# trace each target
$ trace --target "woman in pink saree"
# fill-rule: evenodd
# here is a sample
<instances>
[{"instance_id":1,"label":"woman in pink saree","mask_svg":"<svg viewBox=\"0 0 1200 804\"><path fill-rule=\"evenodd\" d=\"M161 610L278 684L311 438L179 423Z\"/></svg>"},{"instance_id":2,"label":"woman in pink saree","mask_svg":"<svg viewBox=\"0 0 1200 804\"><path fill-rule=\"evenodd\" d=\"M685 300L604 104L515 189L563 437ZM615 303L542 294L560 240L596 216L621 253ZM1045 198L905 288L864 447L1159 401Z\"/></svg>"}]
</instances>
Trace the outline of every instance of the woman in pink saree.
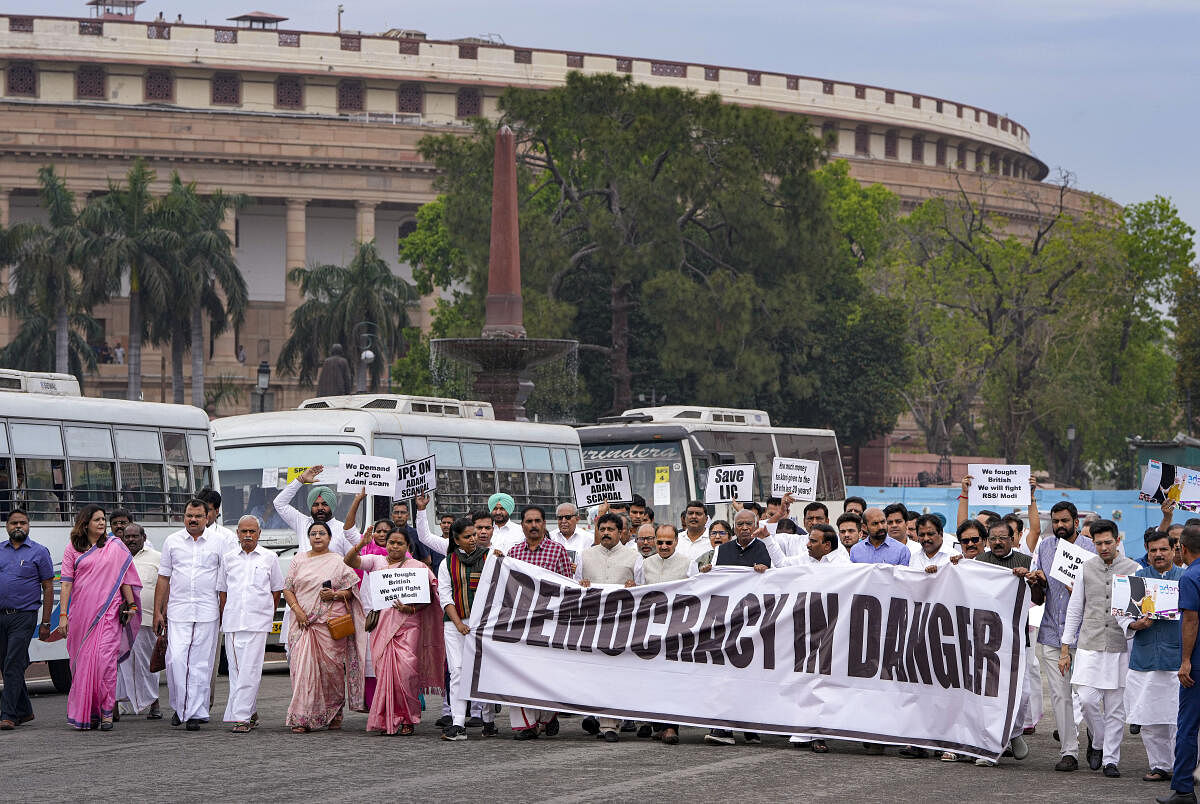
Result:
<instances>
[{"instance_id":1,"label":"woman in pink saree","mask_svg":"<svg viewBox=\"0 0 1200 804\"><path fill-rule=\"evenodd\" d=\"M440 688L444 681L444 650L439 607L429 604L405 605L398 602L379 610L377 623L370 636L370 647L376 680L375 694L369 712L367 731L378 731L389 736L410 736L422 718L418 693L424 688ZM394 531L388 536L386 556L359 554L373 538L369 533L345 556L347 566L369 573L380 570L401 568L422 570L428 578L431 601L437 600L437 580L427 566L409 555L405 533ZM369 578L364 577L364 583L369 584Z\"/></svg>"},{"instance_id":2,"label":"woman in pink saree","mask_svg":"<svg viewBox=\"0 0 1200 804\"><path fill-rule=\"evenodd\" d=\"M108 538L106 513L99 505L90 504L81 510L72 529L62 562L61 610L66 613L58 629L66 638L73 678L67 704L67 720L76 729L85 730L97 727L104 731L112 730L117 680L117 664L128 655L141 621L136 605L141 583L130 553L120 538Z\"/></svg>"},{"instance_id":3,"label":"woman in pink saree","mask_svg":"<svg viewBox=\"0 0 1200 804\"><path fill-rule=\"evenodd\" d=\"M329 551L330 533L326 524L315 522L309 526L308 535L311 549L292 558L285 581L283 595L293 614L292 629L289 633L288 654L293 693L286 720L293 733L306 733L316 728L341 729L344 706L363 712L363 657L366 647L363 614L357 595L358 578L337 553ZM338 641L332 638L328 624L330 619L347 613L353 614L355 633Z\"/></svg>"},{"instance_id":4,"label":"woman in pink saree","mask_svg":"<svg viewBox=\"0 0 1200 804\"><path fill-rule=\"evenodd\" d=\"M373 540L364 541L359 552L361 556L374 555L387 556L386 544L388 536L395 529L390 519L383 518L376 521L373 527L368 533L373 533ZM368 648L363 655L364 683L364 705L369 710L373 701L377 681L370 649L370 633L367 637ZM367 496L365 488L355 496L344 519L345 524L357 522L358 509ZM364 612L368 611L369 587L364 588L361 583L365 573L357 568L355 572L359 579L360 601L364 607ZM352 543L360 538L355 525L347 524L344 531L344 537Z\"/></svg>"}]
</instances>

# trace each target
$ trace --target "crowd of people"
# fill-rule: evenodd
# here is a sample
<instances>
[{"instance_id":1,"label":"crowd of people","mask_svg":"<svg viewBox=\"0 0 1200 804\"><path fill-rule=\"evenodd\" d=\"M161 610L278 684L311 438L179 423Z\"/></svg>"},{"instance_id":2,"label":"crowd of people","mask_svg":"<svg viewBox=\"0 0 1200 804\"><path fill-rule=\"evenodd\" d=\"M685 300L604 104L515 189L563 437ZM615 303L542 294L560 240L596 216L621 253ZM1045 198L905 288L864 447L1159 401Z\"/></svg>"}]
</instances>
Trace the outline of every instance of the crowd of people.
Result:
<instances>
[{"instance_id":1,"label":"crowd of people","mask_svg":"<svg viewBox=\"0 0 1200 804\"><path fill-rule=\"evenodd\" d=\"M851 496L834 522L825 503L809 502L795 520L791 497L733 504L732 522L713 518L703 502L688 501L678 524L658 521L638 494L629 505L602 504L590 526L572 503L557 505L552 526L541 505L518 507L508 493L493 494L486 510L428 521L428 496L402 502L360 534L354 525L366 492L355 497L343 522L333 516L339 502L333 489L312 484L323 467L314 466L289 483L275 499L275 513L295 534L299 548L283 573L276 553L259 545L260 519L246 514L232 532L220 523L220 494L207 488L185 505L182 527L155 549L127 510L88 505L78 512L62 561L60 622L51 630L54 570L49 552L30 537L29 517L18 508L6 516L7 541L0 545L0 636L6 645L0 730L11 730L34 718L24 679L29 639L65 639L73 674L66 717L73 728L111 730L122 714L161 719L159 664L165 669L172 725L195 731L209 720L219 636L223 633L230 689L222 719L238 734L259 727L256 702L265 647L281 598L286 605L280 640L286 644L293 691L285 722L293 733L341 729L345 710L368 712L367 731L412 736L420 722L424 691L442 692L441 738L464 741L471 727L496 736L495 705L466 700L460 666L477 586L490 556L507 556L571 578L583 585L652 585L739 565L761 572L803 564L884 563L931 575L973 560L1009 571L1030 586L1030 604L1042 607L1040 622L1030 626L1025 683L1006 755L1022 761L1041 715L1043 679L1049 694L1060 755L1055 771L1076 771L1081 753L1090 769L1117 778L1126 726L1143 740L1149 765L1143 780L1172 782L1164 803L1193 802L1200 692L1192 677L1200 599L1200 518L1175 525L1173 503L1164 504L1162 522L1128 545L1115 522L1098 518L1083 521L1071 501L1058 501L1050 510L1051 535L1042 538L1039 511L1032 505L1026 516L967 511L970 477L963 480L954 530L940 514L917 514L898 502L879 508ZM1115 574L1179 582L1179 620L1112 614L1111 583ZM429 604L373 601L366 573L399 568L417 571L431 589ZM624 722L606 716L584 716L582 730L613 743L625 732L678 744L678 724ZM511 737L522 741L557 735L561 718L554 712L510 705ZM1070 588L1049 572L1062 540L1092 554ZM733 732L712 728L703 739L713 745L734 745ZM830 751L827 741L792 737L791 742L820 754ZM916 759L932 756L926 748L903 746L898 754ZM945 751L937 757L950 763L964 758ZM867 753L882 754L885 746L865 745ZM744 742L759 743L759 734L744 733Z\"/></svg>"}]
</instances>

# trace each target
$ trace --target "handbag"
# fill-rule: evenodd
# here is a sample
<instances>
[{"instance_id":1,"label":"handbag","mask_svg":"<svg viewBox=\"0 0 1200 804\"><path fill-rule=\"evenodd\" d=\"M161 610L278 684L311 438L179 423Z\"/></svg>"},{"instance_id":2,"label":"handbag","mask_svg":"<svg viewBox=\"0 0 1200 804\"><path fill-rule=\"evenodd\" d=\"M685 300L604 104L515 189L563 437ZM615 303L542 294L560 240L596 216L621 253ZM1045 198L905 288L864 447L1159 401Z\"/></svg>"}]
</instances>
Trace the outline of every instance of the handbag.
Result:
<instances>
[{"instance_id":1,"label":"handbag","mask_svg":"<svg viewBox=\"0 0 1200 804\"><path fill-rule=\"evenodd\" d=\"M149 672L154 673L159 672L165 669L165 660L168 642L166 628L158 635L150 658L149 667Z\"/></svg>"},{"instance_id":2,"label":"handbag","mask_svg":"<svg viewBox=\"0 0 1200 804\"><path fill-rule=\"evenodd\" d=\"M379 615L379 611L373 610L367 614L365 619L364 630L369 633L374 630L378 623Z\"/></svg>"},{"instance_id":3,"label":"handbag","mask_svg":"<svg viewBox=\"0 0 1200 804\"><path fill-rule=\"evenodd\" d=\"M347 614L331 617L327 623L330 631L331 637L336 640L340 640L353 635L355 632L354 622L352 614Z\"/></svg>"}]
</instances>

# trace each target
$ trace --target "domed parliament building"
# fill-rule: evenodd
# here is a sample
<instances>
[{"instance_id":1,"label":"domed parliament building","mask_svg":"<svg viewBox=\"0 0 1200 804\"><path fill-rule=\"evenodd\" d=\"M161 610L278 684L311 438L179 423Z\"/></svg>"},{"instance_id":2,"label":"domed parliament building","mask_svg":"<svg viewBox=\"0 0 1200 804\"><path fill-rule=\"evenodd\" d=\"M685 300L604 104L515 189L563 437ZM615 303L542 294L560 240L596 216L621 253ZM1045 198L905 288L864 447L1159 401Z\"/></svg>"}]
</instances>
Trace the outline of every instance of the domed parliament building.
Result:
<instances>
[{"instance_id":1,"label":"domed parliament building","mask_svg":"<svg viewBox=\"0 0 1200 804\"><path fill-rule=\"evenodd\" d=\"M247 196L254 202L226 221L249 289L250 307L242 331L217 338L205 374L242 376L250 389L260 361L273 365L286 338L289 316L302 299L285 274L299 265L348 262L354 241L374 239L396 273L411 280L411 268L399 262L397 239L415 227L416 209L434 198L435 169L416 152L423 135L468 130L472 116L496 117L498 97L506 87L552 88L564 84L569 72L628 74L641 83L717 93L726 101L806 116L822 133L834 133L833 157L846 159L857 180L886 184L910 207L933 195L956 192L965 174L985 174L1009 220L1033 219L1039 198L1057 196L1056 188L1042 182L1049 170L1031 151L1029 131L1014 119L970 104L901 90L807 76L647 58L524 47L474 39L438 42L417 31L315 32L288 29L285 18L255 11L218 26L136 17L141 0L92 0L82 19L11 14L0 18L0 225L45 218L37 198L37 169L52 162L78 196L101 192L124 175L135 157L145 157L163 188L173 169L204 191L218 188ZM96 310L108 341L128 343L128 304L121 298ZM268 406L287 408L312 393L289 378L272 377ZM123 397L126 367L103 364L88 393ZM160 355L151 346L144 354L144 398L157 401L161 392ZM16 321L0 318L0 344L15 331ZM427 303L413 308L412 319L427 324Z\"/></svg>"}]
</instances>

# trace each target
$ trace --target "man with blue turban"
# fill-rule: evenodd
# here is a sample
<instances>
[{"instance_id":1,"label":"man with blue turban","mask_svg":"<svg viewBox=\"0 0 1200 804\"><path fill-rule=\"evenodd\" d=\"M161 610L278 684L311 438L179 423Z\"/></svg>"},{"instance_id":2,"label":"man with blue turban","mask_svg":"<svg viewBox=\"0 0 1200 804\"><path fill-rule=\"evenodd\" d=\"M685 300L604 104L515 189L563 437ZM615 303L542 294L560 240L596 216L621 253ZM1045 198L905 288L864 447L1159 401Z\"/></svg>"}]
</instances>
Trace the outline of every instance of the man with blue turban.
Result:
<instances>
[{"instance_id":1,"label":"man with blue turban","mask_svg":"<svg viewBox=\"0 0 1200 804\"><path fill-rule=\"evenodd\" d=\"M506 553L511 547L525 539L522 528L510 518L515 509L515 502L512 496L503 492L497 492L489 497L488 507L493 517L493 531L491 541L492 547Z\"/></svg>"}]
</instances>

